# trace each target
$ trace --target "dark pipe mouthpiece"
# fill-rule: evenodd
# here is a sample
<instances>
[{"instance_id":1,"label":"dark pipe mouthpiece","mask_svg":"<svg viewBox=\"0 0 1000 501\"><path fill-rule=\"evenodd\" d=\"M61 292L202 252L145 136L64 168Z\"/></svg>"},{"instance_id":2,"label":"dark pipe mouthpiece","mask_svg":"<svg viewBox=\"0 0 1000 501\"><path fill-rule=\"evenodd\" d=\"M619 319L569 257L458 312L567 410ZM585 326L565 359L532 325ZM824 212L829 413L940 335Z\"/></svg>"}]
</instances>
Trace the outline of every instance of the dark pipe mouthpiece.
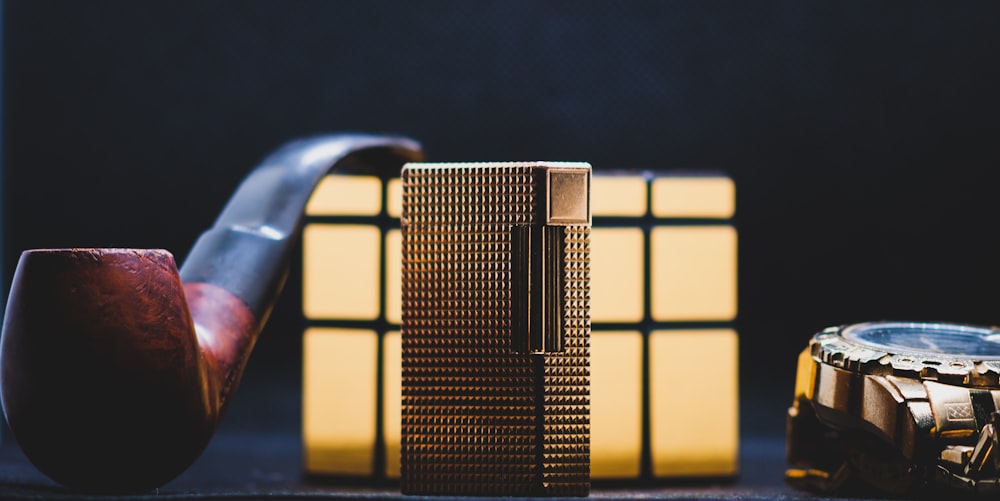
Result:
<instances>
[{"instance_id":1,"label":"dark pipe mouthpiece","mask_svg":"<svg viewBox=\"0 0 1000 501\"><path fill-rule=\"evenodd\" d=\"M316 185L335 165L348 158L379 168L398 168L405 162L421 159L419 144L406 138L358 134L338 134L291 142L265 159L241 184L213 226L199 238L179 271L170 252L163 250L125 249L45 249L24 251L15 270L0 339L0 397L12 433L28 458L38 469L66 487L97 492L143 492L168 482L189 466L207 445L241 376L248 357L282 287L294 246L302 227L305 206Z\"/></svg>"}]
</instances>

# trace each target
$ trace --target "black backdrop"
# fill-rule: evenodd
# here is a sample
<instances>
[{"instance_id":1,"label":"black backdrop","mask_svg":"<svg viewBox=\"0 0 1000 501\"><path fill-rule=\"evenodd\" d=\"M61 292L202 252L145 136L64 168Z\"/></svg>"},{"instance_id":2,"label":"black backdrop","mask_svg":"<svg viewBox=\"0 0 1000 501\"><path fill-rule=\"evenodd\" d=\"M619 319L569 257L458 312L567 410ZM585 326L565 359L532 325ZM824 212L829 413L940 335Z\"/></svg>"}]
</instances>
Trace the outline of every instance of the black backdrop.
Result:
<instances>
[{"instance_id":1,"label":"black backdrop","mask_svg":"<svg viewBox=\"0 0 1000 501\"><path fill-rule=\"evenodd\" d=\"M810 335L825 325L876 319L910 319L1000 323L1000 271L998 125L1000 106L1000 5L993 3L906 2L686 2L240 1L176 2L8 0L4 3L3 186L4 276L8 285L19 252L25 248L79 246L162 247L183 259L198 233L209 226L242 176L267 152L293 137L340 129L403 133L423 141L431 160L585 160L599 169L618 167L722 169L737 180L740 277L741 382L744 408L757 412L743 427L778 432L791 394L795 357ZM300 352L299 283L293 280L249 365L246 383L230 415L231 425L296 427Z\"/></svg>"}]
</instances>

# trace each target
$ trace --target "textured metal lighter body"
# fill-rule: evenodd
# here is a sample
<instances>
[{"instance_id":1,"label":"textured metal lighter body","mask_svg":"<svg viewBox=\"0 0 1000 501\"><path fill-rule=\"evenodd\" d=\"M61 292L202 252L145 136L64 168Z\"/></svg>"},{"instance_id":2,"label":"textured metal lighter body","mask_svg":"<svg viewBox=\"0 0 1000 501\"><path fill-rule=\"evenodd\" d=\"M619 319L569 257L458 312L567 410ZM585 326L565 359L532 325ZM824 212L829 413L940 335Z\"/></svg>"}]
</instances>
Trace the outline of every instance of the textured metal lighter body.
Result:
<instances>
[{"instance_id":1,"label":"textured metal lighter body","mask_svg":"<svg viewBox=\"0 0 1000 501\"><path fill-rule=\"evenodd\" d=\"M401 486L403 493L423 495L577 496L589 494L589 306L590 166L582 163L484 163L476 164L409 164L403 169Z\"/></svg>"}]
</instances>

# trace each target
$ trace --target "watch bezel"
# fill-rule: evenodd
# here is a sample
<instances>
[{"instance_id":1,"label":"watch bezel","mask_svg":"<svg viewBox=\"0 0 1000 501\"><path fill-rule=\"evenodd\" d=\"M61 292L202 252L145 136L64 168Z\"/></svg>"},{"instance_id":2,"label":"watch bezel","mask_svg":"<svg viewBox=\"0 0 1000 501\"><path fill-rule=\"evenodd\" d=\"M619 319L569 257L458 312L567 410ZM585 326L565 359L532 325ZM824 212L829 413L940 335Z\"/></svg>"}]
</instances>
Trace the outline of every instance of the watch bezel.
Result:
<instances>
[{"instance_id":1,"label":"watch bezel","mask_svg":"<svg viewBox=\"0 0 1000 501\"><path fill-rule=\"evenodd\" d=\"M896 346L887 346L862 340L852 333L859 330L879 328L908 329L965 332L995 332L1000 337L1000 328L943 322L916 322L880 321L849 324L828 328L815 335L810 344L813 358L819 362L862 374L907 376L923 379L937 380L951 384L976 387L1000 388L1000 357L982 357L959 353L940 353Z\"/></svg>"}]
</instances>

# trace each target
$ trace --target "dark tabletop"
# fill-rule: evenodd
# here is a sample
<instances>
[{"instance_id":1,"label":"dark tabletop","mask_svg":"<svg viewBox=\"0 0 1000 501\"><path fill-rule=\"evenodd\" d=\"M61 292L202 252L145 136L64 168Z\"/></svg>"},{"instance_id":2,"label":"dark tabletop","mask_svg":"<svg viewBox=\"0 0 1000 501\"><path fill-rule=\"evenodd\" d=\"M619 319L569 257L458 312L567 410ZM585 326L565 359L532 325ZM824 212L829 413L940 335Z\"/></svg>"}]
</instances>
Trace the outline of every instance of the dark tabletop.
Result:
<instances>
[{"instance_id":1,"label":"dark tabletop","mask_svg":"<svg viewBox=\"0 0 1000 501\"><path fill-rule=\"evenodd\" d=\"M339 479L308 478L303 474L301 436L299 432L301 396L292 381L249 370L241 391L237 393L218 432L199 459L175 480L156 490L141 495L119 496L84 495L66 490L43 475L31 465L8 433L0 437L0 500L54 499L58 500L245 499L417 499L401 495L398 484L373 485ZM736 479L672 482L644 486L594 483L590 498L646 499L823 499L815 494L795 490L784 484L785 458L784 419L787 399L769 394L744 393L741 398L740 474Z\"/></svg>"},{"instance_id":2,"label":"dark tabletop","mask_svg":"<svg viewBox=\"0 0 1000 501\"><path fill-rule=\"evenodd\" d=\"M377 499L403 499L396 485L361 485L356 482L308 479L302 474L300 438L298 434L285 432L273 434L257 433L223 432L216 436L198 461L179 477L165 486L143 495L109 497L77 494L62 488L34 469L17 446L7 439L0 449L0 499L328 499L362 498ZM776 436L764 437L745 437L741 443L741 475L735 480L673 482L654 486L594 485L591 498L694 499L818 499L815 495L791 489L783 484L784 460L784 438Z\"/></svg>"}]
</instances>

